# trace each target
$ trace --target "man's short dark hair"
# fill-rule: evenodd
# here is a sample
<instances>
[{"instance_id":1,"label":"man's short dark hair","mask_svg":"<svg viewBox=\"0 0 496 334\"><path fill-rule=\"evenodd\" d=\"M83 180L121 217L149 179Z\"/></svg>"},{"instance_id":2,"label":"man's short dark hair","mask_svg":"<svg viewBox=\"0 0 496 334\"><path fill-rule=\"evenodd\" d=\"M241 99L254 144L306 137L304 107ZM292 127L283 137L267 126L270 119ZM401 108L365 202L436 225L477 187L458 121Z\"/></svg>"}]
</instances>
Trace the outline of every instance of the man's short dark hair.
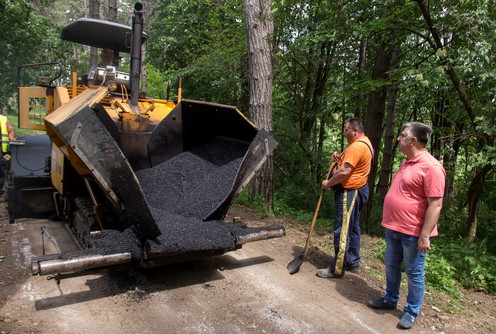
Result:
<instances>
[{"instance_id":1,"label":"man's short dark hair","mask_svg":"<svg viewBox=\"0 0 496 334\"><path fill-rule=\"evenodd\" d=\"M363 133L364 131L363 125L362 124L360 120L356 118L350 118L345 121L345 124L348 123L352 129L357 129L359 133Z\"/></svg>"},{"instance_id":2,"label":"man's short dark hair","mask_svg":"<svg viewBox=\"0 0 496 334\"><path fill-rule=\"evenodd\" d=\"M428 125L418 122L408 122L403 125L408 128L409 128L408 133L409 137L416 137L418 142L424 147L427 146L433 131L431 127Z\"/></svg>"}]
</instances>

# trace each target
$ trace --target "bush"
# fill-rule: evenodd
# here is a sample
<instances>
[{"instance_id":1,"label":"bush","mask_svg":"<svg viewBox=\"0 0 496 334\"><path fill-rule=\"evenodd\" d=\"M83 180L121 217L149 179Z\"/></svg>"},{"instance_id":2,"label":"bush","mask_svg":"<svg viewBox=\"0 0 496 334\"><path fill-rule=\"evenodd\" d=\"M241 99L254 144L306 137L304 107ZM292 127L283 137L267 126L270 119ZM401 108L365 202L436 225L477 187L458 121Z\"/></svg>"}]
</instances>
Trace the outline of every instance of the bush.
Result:
<instances>
[{"instance_id":1,"label":"bush","mask_svg":"<svg viewBox=\"0 0 496 334\"><path fill-rule=\"evenodd\" d=\"M248 187L243 189L236 199L234 203L241 205L254 209L264 214L268 213L268 211L265 205L265 201L263 197L261 196L252 196L252 195L249 188Z\"/></svg>"},{"instance_id":2,"label":"bush","mask_svg":"<svg viewBox=\"0 0 496 334\"><path fill-rule=\"evenodd\" d=\"M496 261L496 256L488 252L487 247L487 240L477 243L468 243L461 240L457 240L449 242L445 242L440 245L439 253L453 265L456 271L456 276L459 283L468 288L491 293L496 292L496 266L493 265Z\"/></svg>"},{"instance_id":3,"label":"bush","mask_svg":"<svg viewBox=\"0 0 496 334\"><path fill-rule=\"evenodd\" d=\"M427 285L435 290L444 292L453 298L459 300L464 296L460 291L456 276L457 278L457 272L455 266L448 261L437 248L433 246L432 250L428 254L425 266L425 273Z\"/></svg>"},{"instance_id":4,"label":"bush","mask_svg":"<svg viewBox=\"0 0 496 334\"><path fill-rule=\"evenodd\" d=\"M275 199L274 208L274 214L279 215L288 214L295 220L304 222L308 224L311 224L313 218L314 212L305 211L305 210L291 208L282 200ZM320 214L317 218L316 225L317 225L330 229L332 228L333 224L331 219L322 217Z\"/></svg>"}]
</instances>

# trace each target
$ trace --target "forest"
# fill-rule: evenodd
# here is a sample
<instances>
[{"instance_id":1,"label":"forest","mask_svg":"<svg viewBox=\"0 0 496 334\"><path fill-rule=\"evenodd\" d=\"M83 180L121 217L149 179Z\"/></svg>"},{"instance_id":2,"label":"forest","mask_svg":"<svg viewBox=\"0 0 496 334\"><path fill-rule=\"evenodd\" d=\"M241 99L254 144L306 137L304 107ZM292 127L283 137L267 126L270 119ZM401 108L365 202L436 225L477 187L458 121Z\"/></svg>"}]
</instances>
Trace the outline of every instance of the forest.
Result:
<instances>
[{"instance_id":1,"label":"forest","mask_svg":"<svg viewBox=\"0 0 496 334\"><path fill-rule=\"evenodd\" d=\"M273 158L269 183L270 194L254 198L252 194L243 193L239 200L246 203L255 201L260 209L279 214L289 214L309 223L334 150L341 152L346 144L342 135L343 123L348 117L360 118L376 152L369 181L371 196L362 213L362 233L383 236L384 230L381 226L382 202L395 172L404 159L396 140L406 121L418 121L431 125L435 129L428 149L443 165L447 173L445 198L439 225L440 235L434 243L430 264L431 272L440 287L450 291L457 284L492 293L496 292L496 243L495 210L496 194L496 116L493 105L496 95L496 2L489 0L311 0L263 0L269 10L260 18L271 24L272 30L266 39L270 53L272 90L268 121L262 125L272 132L279 144ZM189 99L234 105L250 119L256 118L250 95L249 45L245 11L248 0L144 0L145 30L148 34L143 71L147 76L141 85L150 97L167 98L177 87L178 77L182 78L183 95ZM127 0L0 0L1 15L0 56L3 64L0 68L0 106L2 114L17 115L16 87L19 64L60 61L65 72L57 84L69 84L72 65L77 64L78 72L86 73L94 57L91 50L58 39L63 26L81 17L105 19L130 25L134 2ZM329 228L333 215L332 196L328 190L318 223Z\"/></svg>"}]
</instances>

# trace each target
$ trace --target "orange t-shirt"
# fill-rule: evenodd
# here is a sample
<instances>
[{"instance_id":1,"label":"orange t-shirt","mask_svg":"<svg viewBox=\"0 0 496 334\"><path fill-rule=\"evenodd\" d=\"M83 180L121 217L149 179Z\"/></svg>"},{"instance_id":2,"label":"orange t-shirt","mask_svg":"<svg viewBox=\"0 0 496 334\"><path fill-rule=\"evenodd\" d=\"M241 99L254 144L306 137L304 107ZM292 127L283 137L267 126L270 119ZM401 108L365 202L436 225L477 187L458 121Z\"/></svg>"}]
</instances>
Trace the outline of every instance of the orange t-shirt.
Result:
<instances>
[{"instance_id":1,"label":"orange t-shirt","mask_svg":"<svg viewBox=\"0 0 496 334\"><path fill-rule=\"evenodd\" d=\"M364 186L367 182L371 167L372 153L371 154L372 145L368 137L362 137L349 145L345 150L338 164L341 166L344 162L354 167L349 176L341 182L342 187L346 189L358 189ZM369 145L368 147L365 143Z\"/></svg>"}]
</instances>

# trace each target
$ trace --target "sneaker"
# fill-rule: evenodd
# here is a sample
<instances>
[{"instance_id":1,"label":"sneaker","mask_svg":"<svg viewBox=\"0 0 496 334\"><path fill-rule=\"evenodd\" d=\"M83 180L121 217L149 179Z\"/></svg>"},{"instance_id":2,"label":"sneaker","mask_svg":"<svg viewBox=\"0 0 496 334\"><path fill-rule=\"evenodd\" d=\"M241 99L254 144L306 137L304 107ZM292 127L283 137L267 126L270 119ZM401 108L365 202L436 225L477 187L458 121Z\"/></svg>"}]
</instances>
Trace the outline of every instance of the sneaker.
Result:
<instances>
[{"instance_id":1,"label":"sneaker","mask_svg":"<svg viewBox=\"0 0 496 334\"><path fill-rule=\"evenodd\" d=\"M396 309L397 305L397 303L390 302L386 301L384 297L381 297L381 298L370 300L368 301L368 305L372 307L372 308L381 309Z\"/></svg>"},{"instance_id":2,"label":"sneaker","mask_svg":"<svg viewBox=\"0 0 496 334\"><path fill-rule=\"evenodd\" d=\"M417 318L410 314L406 312L405 313L398 324L398 328L405 329L409 329L413 327L417 319Z\"/></svg>"},{"instance_id":3,"label":"sneaker","mask_svg":"<svg viewBox=\"0 0 496 334\"><path fill-rule=\"evenodd\" d=\"M319 269L316 273L317 276L323 278L340 278L343 276L341 275L336 275L332 273L331 273L329 268L324 268L326 269Z\"/></svg>"}]
</instances>

